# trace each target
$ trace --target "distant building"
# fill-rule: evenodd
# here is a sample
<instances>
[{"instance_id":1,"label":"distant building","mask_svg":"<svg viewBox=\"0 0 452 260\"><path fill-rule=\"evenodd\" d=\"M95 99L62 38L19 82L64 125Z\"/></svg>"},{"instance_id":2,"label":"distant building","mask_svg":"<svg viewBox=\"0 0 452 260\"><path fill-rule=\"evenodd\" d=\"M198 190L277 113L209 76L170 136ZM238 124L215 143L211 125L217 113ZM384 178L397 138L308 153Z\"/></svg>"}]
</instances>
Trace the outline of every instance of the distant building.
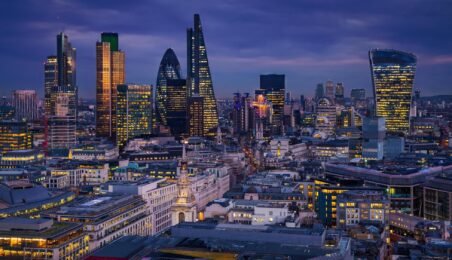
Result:
<instances>
[{"instance_id":1,"label":"distant building","mask_svg":"<svg viewBox=\"0 0 452 260\"><path fill-rule=\"evenodd\" d=\"M414 54L404 52L395 50L383 49L374 49L369 52L369 56L374 93L376 111L376 116L385 117L387 132L391 132L408 134L410 127L410 111L412 99L413 87L417 59Z\"/></svg>"},{"instance_id":2,"label":"distant building","mask_svg":"<svg viewBox=\"0 0 452 260\"><path fill-rule=\"evenodd\" d=\"M325 87L325 97L329 98L334 101L335 95L334 89L335 90L333 81L330 80L326 82Z\"/></svg>"},{"instance_id":3,"label":"distant building","mask_svg":"<svg viewBox=\"0 0 452 260\"><path fill-rule=\"evenodd\" d=\"M188 124L187 119L187 111L188 91L186 81L185 79L167 79L165 83L166 85L166 98L165 108L159 113L164 113L164 118L161 119L166 121L166 125L170 128L171 134L176 137L180 138L188 133L187 128Z\"/></svg>"},{"instance_id":4,"label":"distant building","mask_svg":"<svg viewBox=\"0 0 452 260\"><path fill-rule=\"evenodd\" d=\"M338 82L336 85L335 92L335 99L338 104L343 104L344 102L344 86L342 82Z\"/></svg>"},{"instance_id":5,"label":"distant building","mask_svg":"<svg viewBox=\"0 0 452 260\"><path fill-rule=\"evenodd\" d=\"M271 123L272 127L272 132L275 134L282 134L284 111L285 89L285 75L273 74L269 74L267 75L260 75L260 88L263 92L263 94L267 101L271 103L273 113L272 114L272 119Z\"/></svg>"},{"instance_id":6,"label":"distant building","mask_svg":"<svg viewBox=\"0 0 452 260\"><path fill-rule=\"evenodd\" d=\"M8 121L0 121L0 152L3 153L11 151L20 150L26 150L32 148L32 134L29 130L26 122Z\"/></svg>"},{"instance_id":7,"label":"distant building","mask_svg":"<svg viewBox=\"0 0 452 260\"><path fill-rule=\"evenodd\" d=\"M365 117L363 121L362 132L363 130L363 145L362 158L369 160L382 160L384 155L384 151L385 125L385 119L382 117Z\"/></svg>"},{"instance_id":8,"label":"distant building","mask_svg":"<svg viewBox=\"0 0 452 260\"><path fill-rule=\"evenodd\" d=\"M44 65L44 110L46 117L50 116L51 106L51 95L52 89L53 87L58 85L58 68L57 57L55 56L48 56Z\"/></svg>"},{"instance_id":9,"label":"distant building","mask_svg":"<svg viewBox=\"0 0 452 260\"><path fill-rule=\"evenodd\" d=\"M322 83L318 83L320 84L317 84L315 92L315 101L316 101L322 97L326 96L325 95L325 92L324 87Z\"/></svg>"},{"instance_id":10,"label":"distant building","mask_svg":"<svg viewBox=\"0 0 452 260\"><path fill-rule=\"evenodd\" d=\"M0 105L0 121L11 120L13 120L15 117L15 110L13 106L5 105Z\"/></svg>"},{"instance_id":11,"label":"distant building","mask_svg":"<svg viewBox=\"0 0 452 260\"><path fill-rule=\"evenodd\" d=\"M316 130L319 131L323 132L328 135L332 135L334 133L336 125L336 107L331 99L324 97L323 98L319 98L316 105L316 112L317 116L315 126Z\"/></svg>"},{"instance_id":12,"label":"distant building","mask_svg":"<svg viewBox=\"0 0 452 260\"><path fill-rule=\"evenodd\" d=\"M233 129L235 134L248 133L253 127L253 122L254 116L252 106L252 102L251 98L248 93L240 94L242 93L234 93L234 101L232 115L232 119Z\"/></svg>"},{"instance_id":13,"label":"distant building","mask_svg":"<svg viewBox=\"0 0 452 260\"><path fill-rule=\"evenodd\" d=\"M366 97L365 93L365 89L352 89L350 95L350 96L353 101L360 100L364 100Z\"/></svg>"},{"instance_id":14,"label":"distant building","mask_svg":"<svg viewBox=\"0 0 452 260\"><path fill-rule=\"evenodd\" d=\"M67 149L73 147L76 143L77 109L77 89L69 84L65 86L53 86L51 92L51 102L49 121L48 120L49 128L48 138L51 149L67 148Z\"/></svg>"},{"instance_id":15,"label":"distant building","mask_svg":"<svg viewBox=\"0 0 452 260\"><path fill-rule=\"evenodd\" d=\"M202 97L198 95L194 95L194 96L189 97L187 103L188 107L187 112L188 110L188 130L189 136L204 136L205 132L204 131L204 119L205 121L204 112L204 103L205 99Z\"/></svg>"},{"instance_id":16,"label":"distant building","mask_svg":"<svg viewBox=\"0 0 452 260\"><path fill-rule=\"evenodd\" d=\"M117 118L117 129L116 140L117 146L121 149L124 147L129 139L142 135L151 134L152 130L152 85L144 85L124 84L117 86L117 104L116 108Z\"/></svg>"},{"instance_id":17,"label":"distant building","mask_svg":"<svg viewBox=\"0 0 452 260\"><path fill-rule=\"evenodd\" d=\"M38 100L37 95L35 90L14 90L12 93L12 105L15 110L15 116L16 120L21 121L23 120L28 121L32 121L38 119Z\"/></svg>"}]
</instances>

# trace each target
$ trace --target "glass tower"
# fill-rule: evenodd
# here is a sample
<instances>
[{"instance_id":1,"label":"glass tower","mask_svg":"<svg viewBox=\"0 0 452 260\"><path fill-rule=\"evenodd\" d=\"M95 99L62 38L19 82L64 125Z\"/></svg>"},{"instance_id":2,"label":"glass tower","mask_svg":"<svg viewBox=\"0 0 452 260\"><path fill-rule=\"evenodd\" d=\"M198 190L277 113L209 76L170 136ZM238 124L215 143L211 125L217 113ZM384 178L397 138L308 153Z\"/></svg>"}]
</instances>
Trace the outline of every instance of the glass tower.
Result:
<instances>
[{"instance_id":1,"label":"glass tower","mask_svg":"<svg viewBox=\"0 0 452 260\"><path fill-rule=\"evenodd\" d=\"M117 130L116 143L121 150L126 144L129 139L137 136L151 134L152 130L152 85L147 85L122 84L117 86Z\"/></svg>"},{"instance_id":2,"label":"glass tower","mask_svg":"<svg viewBox=\"0 0 452 260\"><path fill-rule=\"evenodd\" d=\"M159 67L156 86L156 111L157 121L164 125L168 125L167 118L167 102L168 98L167 81L170 80L181 80L180 64L176 55L174 51L170 48L168 48L163 56Z\"/></svg>"},{"instance_id":3,"label":"glass tower","mask_svg":"<svg viewBox=\"0 0 452 260\"><path fill-rule=\"evenodd\" d=\"M166 113L168 125L171 130L171 134L174 136L179 137L187 133L187 93L187 89L186 80L182 79L170 79L166 81L167 85L167 88Z\"/></svg>"},{"instance_id":4,"label":"glass tower","mask_svg":"<svg viewBox=\"0 0 452 260\"><path fill-rule=\"evenodd\" d=\"M385 117L387 132L408 134L410 125L410 111L412 99L413 85L417 59L415 55L401 51L386 49L374 49L369 52L369 56L375 103L375 112L376 116Z\"/></svg>"},{"instance_id":5,"label":"glass tower","mask_svg":"<svg viewBox=\"0 0 452 260\"><path fill-rule=\"evenodd\" d=\"M118 33L101 33L101 42L96 42L96 135L103 137L114 138L116 133L116 121L117 85L125 83L125 53L117 48L119 47Z\"/></svg>"},{"instance_id":6,"label":"glass tower","mask_svg":"<svg viewBox=\"0 0 452 260\"><path fill-rule=\"evenodd\" d=\"M272 116L272 125L274 134L282 134L282 130L284 113L285 89L285 74L269 74L267 75L260 75L260 90L262 90L266 99L271 102L273 111Z\"/></svg>"},{"instance_id":7,"label":"glass tower","mask_svg":"<svg viewBox=\"0 0 452 260\"><path fill-rule=\"evenodd\" d=\"M50 112L51 108L50 107L51 91L52 87L57 86L58 76L57 71L58 73L57 57L55 56L48 56L44 65L44 81L45 79L44 86L44 108L45 114L48 118L50 116Z\"/></svg>"},{"instance_id":8,"label":"glass tower","mask_svg":"<svg viewBox=\"0 0 452 260\"><path fill-rule=\"evenodd\" d=\"M204 108L203 111L204 115L203 128L203 136L215 136L216 132L211 130L217 130L218 122L218 117L217 106L212 81L207 55L206 47L203 34L202 27L199 14L194 14L194 28L189 28L187 31L187 79L189 91L189 96L193 96L196 94L204 98L203 104Z\"/></svg>"}]
</instances>

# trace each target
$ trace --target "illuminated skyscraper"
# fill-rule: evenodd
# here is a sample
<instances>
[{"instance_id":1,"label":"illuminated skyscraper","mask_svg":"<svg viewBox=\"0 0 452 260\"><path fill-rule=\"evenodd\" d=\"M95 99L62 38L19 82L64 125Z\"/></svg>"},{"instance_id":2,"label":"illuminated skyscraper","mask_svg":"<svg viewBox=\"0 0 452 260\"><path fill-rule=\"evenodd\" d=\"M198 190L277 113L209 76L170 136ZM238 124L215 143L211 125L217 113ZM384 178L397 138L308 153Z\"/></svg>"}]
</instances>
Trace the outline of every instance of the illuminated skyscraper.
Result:
<instances>
[{"instance_id":1,"label":"illuminated skyscraper","mask_svg":"<svg viewBox=\"0 0 452 260\"><path fill-rule=\"evenodd\" d=\"M194 95L188 98L188 128L189 136L202 136L204 133L204 111L203 111L205 107L204 102L205 98L200 96L196 94L194 94Z\"/></svg>"},{"instance_id":2,"label":"illuminated skyscraper","mask_svg":"<svg viewBox=\"0 0 452 260\"><path fill-rule=\"evenodd\" d=\"M204 114L203 131L205 136L215 136L218 123L218 117L217 106L212 81L204 38L199 14L194 14L194 28L189 28L187 31L187 79L189 91L189 96L194 96L195 94L199 94L199 96L204 98L203 102L204 106Z\"/></svg>"},{"instance_id":3,"label":"illuminated skyscraper","mask_svg":"<svg viewBox=\"0 0 452 260\"><path fill-rule=\"evenodd\" d=\"M267 101L271 102L273 111L271 125L272 123L273 133L276 134L282 134L284 112L285 90L285 75L273 74L268 75L260 75L260 88L263 92Z\"/></svg>"},{"instance_id":4,"label":"illuminated skyscraper","mask_svg":"<svg viewBox=\"0 0 452 260\"><path fill-rule=\"evenodd\" d=\"M76 81L76 50L69 41L68 36L63 33L57 35L57 56L48 56L45 66L45 103L46 117L48 121L46 134L48 133L47 139L50 143L50 148L69 148L76 144L76 130L77 114L78 92Z\"/></svg>"},{"instance_id":5,"label":"illuminated skyscraper","mask_svg":"<svg viewBox=\"0 0 452 260\"><path fill-rule=\"evenodd\" d=\"M318 100L316 106L316 119L315 130L323 132L328 135L332 135L334 132L336 124L336 108L333 101L327 97L323 97Z\"/></svg>"},{"instance_id":6,"label":"illuminated skyscraper","mask_svg":"<svg viewBox=\"0 0 452 260\"><path fill-rule=\"evenodd\" d=\"M167 102L168 98L167 83L168 80L177 80L181 79L180 65L177 57L173 50L169 47L162 58L158 72L157 78L156 91L156 120L164 125L168 125L167 118L167 109L166 105L170 103ZM183 84L186 85L186 83Z\"/></svg>"},{"instance_id":7,"label":"illuminated skyscraper","mask_svg":"<svg viewBox=\"0 0 452 260\"><path fill-rule=\"evenodd\" d=\"M117 86L117 107L116 111L117 115L117 128L116 143L121 150L126 144L129 139L137 136L151 134L152 130L152 85L142 85L122 84Z\"/></svg>"},{"instance_id":8,"label":"illuminated skyscraper","mask_svg":"<svg viewBox=\"0 0 452 260\"><path fill-rule=\"evenodd\" d=\"M37 95L35 90L16 90L12 92L12 104L15 109L15 114L16 120L20 121L24 120L28 121L32 121L38 119L38 106L37 104L38 100Z\"/></svg>"},{"instance_id":9,"label":"illuminated skyscraper","mask_svg":"<svg viewBox=\"0 0 452 260\"><path fill-rule=\"evenodd\" d=\"M417 60L415 55L395 50L387 50L374 49L369 52L370 63L375 102L376 107L375 112L376 116L384 117L386 122L386 128L388 132L408 134L410 125L410 110L412 99L413 85Z\"/></svg>"},{"instance_id":10,"label":"illuminated skyscraper","mask_svg":"<svg viewBox=\"0 0 452 260\"><path fill-rule=\"evenodd\" d=\"M44 78L45 82L44 83L45 87L44 88L44 108L45 114L48 118L50 115L50 107L51 91L52 87L57 86L58 84L58 70L57 57L55 56L48 56L46 61L44 65L44 74L45 72Z\"/></svg>"},{"instance_id":11,"label":"illuminated skyscraper","mask_svg":"<svg viewBox=\"0 0 452 260\"><path fill-rule=\"evenodd\" d=\"M101 42L96 42L96 135L103 137L115 138L116 132L116 121L117 87L120 84L124 84L125 80L125 56L124 52L119 50L119 42L117 33L101 33Z\"/></svg>"},{"instance_id":12,"label":"illuminated skyscraper","mask_svg":"<svg viewBox=\"0 0 452 260\"><path fill-rule=\"evenodd\" d=\"M167 124L170 128L172 136L180 137L184 134L187 134L187 93L188 95L186 80L182 79L169 79L165 81L167 95L165 107L166 107L166 112Z\"/></svg>"}]
</instances>

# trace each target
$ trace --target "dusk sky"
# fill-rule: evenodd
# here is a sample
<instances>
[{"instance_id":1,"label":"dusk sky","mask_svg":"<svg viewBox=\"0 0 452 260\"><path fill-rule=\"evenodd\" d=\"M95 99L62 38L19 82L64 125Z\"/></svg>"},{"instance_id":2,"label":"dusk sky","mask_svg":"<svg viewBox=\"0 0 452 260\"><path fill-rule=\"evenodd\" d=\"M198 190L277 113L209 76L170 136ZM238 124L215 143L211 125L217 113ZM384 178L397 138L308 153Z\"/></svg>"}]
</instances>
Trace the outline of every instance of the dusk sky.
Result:
<instances>
[{"instance_id":1,"label":"dusk sky","mask_svg":"<svg viewBox=\"0 0 452 260\"><path fill-rule=\"evenodd\" d=\"M278 0L194 1L181 0L129 1L70 1L62 0L0 1L0 60L0 94L9 96L12 89L36 89L43 97L43 66L46 56L56 54L56 35L63 30L77 49L77 80L81 97L95 97L95 42L100 39L100 32L110 31L119 33L120 48L126 53L126 82L155 85L158 67L165 50L170 47L174 49L182 66L182 72L186 75L186 28L193 26L193 14L198 12L201 16L216 98L231 97L234 91L253 92L259 85L259 74L281 73L286 75L286 88L295 95L304 94L313 95L316 84L330 79L336 82L344 82L347 97L351 88L365 88L370 96L371 84L368 51L373 48L391 48L414 53L418 58L415 87L421 90L421 95L452 94L452 1L417 1L413 0L357 1Z\"/></svg>"}]
</instances>

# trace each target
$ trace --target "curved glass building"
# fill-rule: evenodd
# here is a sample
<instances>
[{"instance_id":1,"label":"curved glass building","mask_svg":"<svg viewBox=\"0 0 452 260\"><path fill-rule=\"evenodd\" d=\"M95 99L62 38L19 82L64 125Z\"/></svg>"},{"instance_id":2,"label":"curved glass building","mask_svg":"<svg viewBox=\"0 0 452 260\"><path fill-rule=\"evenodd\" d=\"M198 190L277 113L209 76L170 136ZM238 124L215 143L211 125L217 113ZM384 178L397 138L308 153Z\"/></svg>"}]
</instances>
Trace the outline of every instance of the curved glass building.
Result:
<instances>
[{"instance_id":1,"label":"curved glass building","mask_svg":"<svg viewBox=\"0 0 452 260\"><path fill-rule=\"evenodd\" d=\"M180 64L176 55L172 48L168 48L164 54L161 61L158 72L156 87L156 112L157 120L164 125L168 125L167 118L167 110L166 106L167 102L167 80L177 80L181 79Z\"/></svg>"},{"instance_id":2,"label":"curved glass building","mask_svg":"<svg viewBox=\"0 0 452 260\"><path fill-rule=\"evenodd\" d=\"M395 133L399 133L408 134L410 125L410 110L412 99L413 85L417 59L415 55L410 53L389 49L374 49L369 52L369 56L375 103L375 114L380 117L384 117L386 121L386 128L388 132Z\"/></svg>"}]
</instances>

